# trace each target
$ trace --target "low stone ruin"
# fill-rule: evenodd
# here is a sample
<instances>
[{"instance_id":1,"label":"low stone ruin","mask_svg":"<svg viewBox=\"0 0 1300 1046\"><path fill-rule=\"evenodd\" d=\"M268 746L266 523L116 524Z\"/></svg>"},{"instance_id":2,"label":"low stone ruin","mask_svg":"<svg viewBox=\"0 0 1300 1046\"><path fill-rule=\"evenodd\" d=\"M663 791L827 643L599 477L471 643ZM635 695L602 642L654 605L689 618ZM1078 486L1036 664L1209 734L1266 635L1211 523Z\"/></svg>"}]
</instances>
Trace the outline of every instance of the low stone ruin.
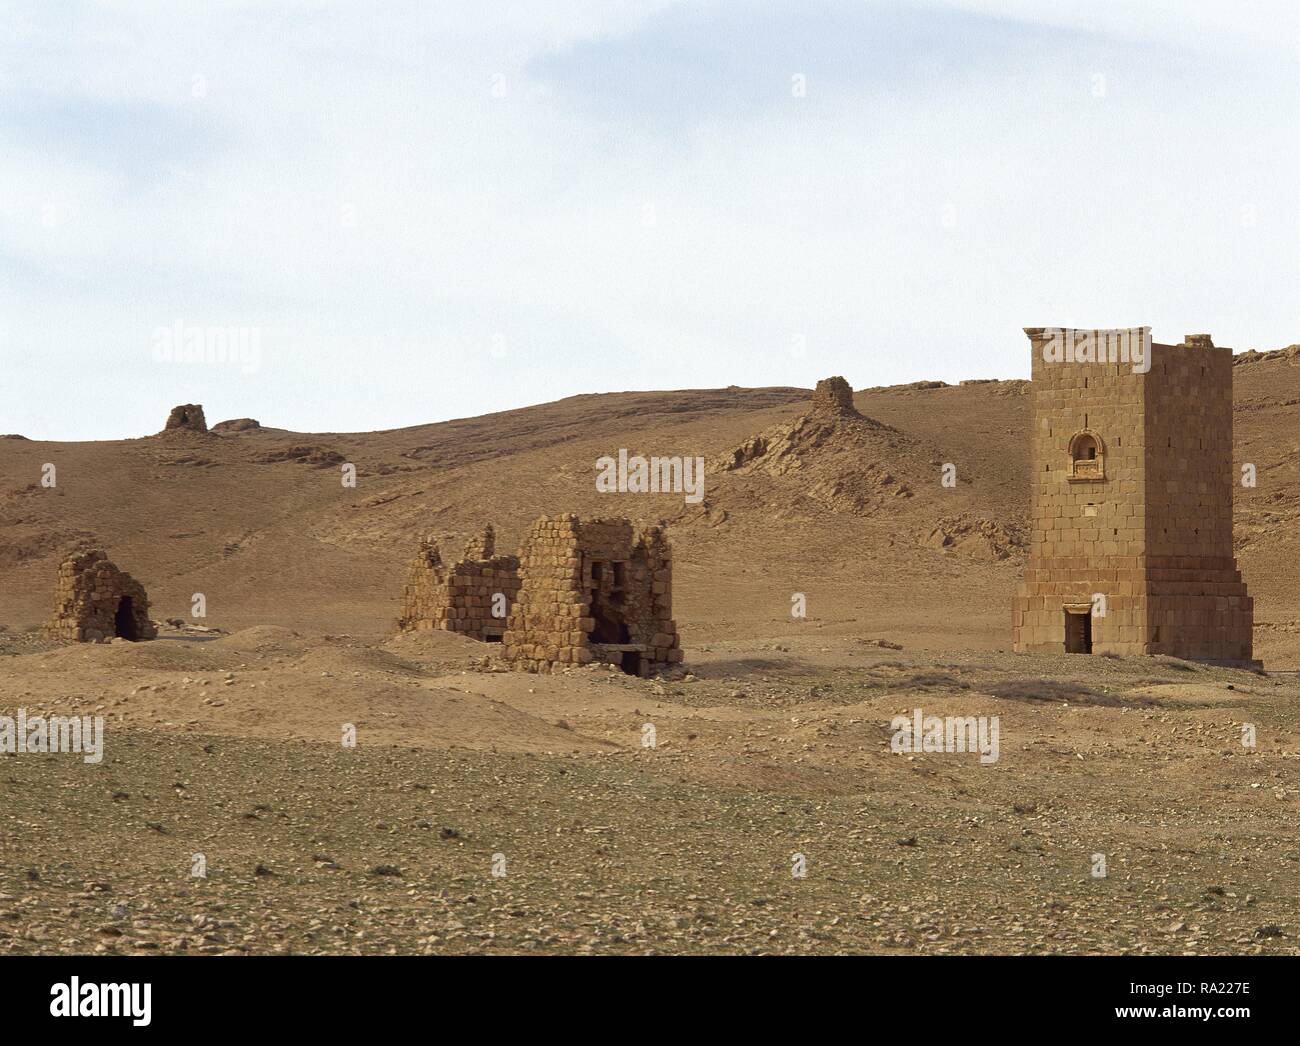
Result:
<instances>
[{"instance_id":1,"label":"low stone ruin","mask_svg":"<svg viewBox=\"0 0 1300 1046\"><path fill-rule=\"evenodd\" d=\"M632 675L645 676L683 660L671 606L671 550L661 526L636 529L627 519L606 519L583 522L573 515L540 518L532 528L520 556L496 556L494 531L490 525L468 542L462 562L446 567L433 537L424 539L410 568L399 627L405 631L449 630L481 640L503 642L503 656L518 670L549 673L555 666L600 663L616 665Z\"/></svg>"},{"instance_id":2,"label":"low stone ruin","mask_svg":"<svg viewBox=\"0 0 1300 1046\"><path fill-rule=\"evenodd\" d=\"M520 555L521 586L503 640L505 657L519 670L549 673L555 666L601 662L618 665L627 673L644 677L683 660L671 606L671 549L661 526L636 529L627 519L603 519L584 522L570 514L541 518L534 524Z\"/></svg>"},{"instance_id":3,"label":"low stone ruin","mask_svg":"<svg viewBox=\"0 0 1300 1046\"><path fill-rule=\"evenodd\" d=\"M519 560L517 556L495 556L495 532L490 524L467 543L463 560L449 567L443 564L436 540L430 537L422 541L410 568L399 627L406 631L439 630L456 632L483 641L500 641L505 629L507 615L520 589Z\"/></svg>"},{"instance_id":4,"label":"low stone ruin","mask_svg":"<svg viewBox=\"0 0 1300 1046\"><path fill-rule=\"evenodd\" d=\"M58 575L55 614L45 630L50 639L79 642L103 642L116 637L132 641L156 639L156 629L149 615L149 602L144 587L136 580L116 567L99 548L73 552L61 564Z\"/></svg>"},{"instance_id":5,"label":"low stone ruin","mask_svg":"<svg viewBox=\"0 0 1300 1046\"><path fill-rule=\"evenodd\" d=\"M164 431L179 429L205 433L208 429L202 405L192 404L175 406L171 411L165 425Z\"/></svg>"}]
</instances>

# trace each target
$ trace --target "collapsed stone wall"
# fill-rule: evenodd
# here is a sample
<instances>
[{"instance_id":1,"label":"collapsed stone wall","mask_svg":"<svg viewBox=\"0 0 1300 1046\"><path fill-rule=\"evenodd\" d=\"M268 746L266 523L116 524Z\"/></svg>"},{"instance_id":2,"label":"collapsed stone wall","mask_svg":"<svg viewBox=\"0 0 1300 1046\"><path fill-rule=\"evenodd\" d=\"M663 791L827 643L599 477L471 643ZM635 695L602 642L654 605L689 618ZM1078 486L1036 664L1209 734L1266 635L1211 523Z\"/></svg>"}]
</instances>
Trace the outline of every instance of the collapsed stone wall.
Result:
<instances>
[{"instance_id":1,"label":"collapsed stone wall","mask_svg":"<svg viewBox=\"0 0 1300 1046\"><path fill-rule=\"evenodd\" d=\"M662 528L654 525L637 531L627 519L601 519L584 523L574 514L540 518L533 526L520 557L521 588L503 639L505 656L520 670L549 673L556 665L601 662L616 664L631 674L645 676L683 660L671 606L671 550Z\"/></svg>"},{"instance_id":2,"label":"collapsed stone wall","mask_svg":"<svg viewBox=\"0 0 1300 1046\"><path fill-rule=\"evenodd\" d=\"M56 589L56 611L45 630L50 639L79 642L100 642L116 637L132 640L150 640L156 638L156 628L150 618L148 597L143 586L108 560L106 553L98 548L73 552L60 565Z\"/></svg>"},{"instance_id":3,"label":"collapsed stone wall","mask_svg":"<svg viewBox=\"0 0 1300 1046\"><path fill-rule=\"evenodd\" d=\"M466 544L463 556L465 560L481 561L490 559L495 556L495 534L493 526L489 523L485 527L481 533L474 536Z\"/></svg>"},{"instance_id":4,"label":"collapsed stone wall","mask_svg":"<svg viewBox=\"0 0 1300 1046\"><path fill-rule=\"evenodd\" d=\"M430 537L422 541L412 563L404 593L404 606L398 627L408 631L440 630L460 633L482 641L499 641L506 626L506 617L520 590L519 559L515 556L495 556L494 529L489 525L466 545L464 560L449 566L443 564L436 540Z\"/></svg>"}]
</instances>

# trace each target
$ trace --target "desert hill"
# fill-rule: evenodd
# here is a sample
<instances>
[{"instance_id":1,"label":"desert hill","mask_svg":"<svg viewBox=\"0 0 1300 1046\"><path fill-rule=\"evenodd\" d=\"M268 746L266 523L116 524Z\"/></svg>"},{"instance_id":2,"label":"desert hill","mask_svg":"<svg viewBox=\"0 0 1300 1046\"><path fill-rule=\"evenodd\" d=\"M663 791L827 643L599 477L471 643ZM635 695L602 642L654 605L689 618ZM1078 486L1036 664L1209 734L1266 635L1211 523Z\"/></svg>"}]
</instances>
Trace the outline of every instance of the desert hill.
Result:
<instances>
[{"instance_id":1,"label":"desert hill","mask_svg":"<svg viewBox=\"0 0 1300 1046\"><path fill-rule=\"evenodd\" d=\"M384 432L303 434L247 420L108 443L0 443L0 714L102 715L107 739L97 766L67 755L4 758L7 789L22 800L0 806L0 953L471 953L490 952L1295 953L1294 753L1300 745L1298 676L1276 670L1300 663L1296 576L1300 359L1286 353L1244 358L1237 371L1237 460L1258 466L1259 487L1237 490L1238 554L1257 603L1256 649L1267 675L1158 658L1009 653L1009 598L1024 561L1029 399L1026 381L872 388L831 400L802 389L719 389L584 396L501 414ZM487 519L508 551L539 513L562 511L668 520L676 552L674 593L687 670L647 680L594 664L544 676L507 671L487 644L445 632L392 633L408 560L430 532L452 556ZM188 618L191 594L203 591L217 636L163 633L158 642L54 645L23 632L49 616L59 556L81 540L95 540L150 589L154 618ZM596 458L619 452L706 459L706 496L597 493ZM892 722L919 709L1001 723L1000 755L893 751ZM808 619L790 618L793 592L807 595ZM1088 872L1099 851L1112 869L1103 881ZM807 856L808 877L791 879L794 853ZM192 878L192 855L205 854L207 879ZM45 463L57 466L57 487L39 485ZM357 466L356 489L341 484L342 465Z\"/></svg>"},{"instance_id":2,"label":"desert hill","mask_svg":"<svg viewBox=\"0 0 1300 1046\"><path fill-rule=\"evenodd\" d=\"M806 593L809 627L835 634L907 635L911 645L1000 649L1009 645L1008 601L1023 561L1027 501L1029 383L989 381L950 386L928 382L856 392L850 418L815 417L809 390L788 388L689 390L591 395L481 417L372 433L295 433L242 419L205 433L179 429L131 440L79 444L0 439L0 622L13 630L41 622L50 612L55 568L64 551L82 541L98 542L150 590L154 618L187 617L194 592L207 596L209 623L227 630L277 625L377 639L392 629L408 560L420 535L432 534L453 551L486 520L496 523L499 547L512 550L538 514L563 511L667 521L677 552L676 608L687 648L737 631L778 637L790 630L790 595ZM1279 666L1300 661L1300 537L1300 356L1286 350L1239 355L1236 376L1236 460L1258 466L1258 488L1237 490L1237 543L1241 566L1256 598L1257 653ZM681 494L600 494L593 485L597 457L628 454L700 456L707 461L704 502L689 505ZM55 488L39 485L45 463L57 467ZM341 484L342 464L356 465L356 488ZM944 464L955 466L956 487L940 484Z\"/></svg>"}]
</instances>

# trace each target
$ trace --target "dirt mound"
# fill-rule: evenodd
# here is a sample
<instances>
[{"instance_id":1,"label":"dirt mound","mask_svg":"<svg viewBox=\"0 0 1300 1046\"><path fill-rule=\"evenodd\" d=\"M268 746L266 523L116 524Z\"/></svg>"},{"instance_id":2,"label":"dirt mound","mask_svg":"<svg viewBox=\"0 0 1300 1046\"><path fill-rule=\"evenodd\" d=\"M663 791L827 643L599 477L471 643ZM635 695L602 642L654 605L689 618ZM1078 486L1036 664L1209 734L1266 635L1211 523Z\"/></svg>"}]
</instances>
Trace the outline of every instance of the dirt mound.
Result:
<instances>
[{"instance_id":1,"label":"dirt mound","mask_svg":"<svg viewBox=\"0 0 1300 1046\"><path fill-rule=\"evenodd\" d=\"M391 651L362 644L349 639L329 639L303 652L293 663L296 669L310 676L349 678L364 675L368 677L397 674L402 676L425 675L424 669L415 663Z\"/></svg>"},{"instance_id":2,"label":"dirt mound","mask_svg":"<svg viewBox=\"0 0 1300 1046\"><path fill-rule=\"evenodd\" d=\"M754 436L717 461L714 466L725 471L742 472L761 471L774 476L783 476L806 467L817 459L841 453L853 453L868 449L878 449L885 434L891 434L901 441L901 435L888 426L859 414L836 414L820 411L809 411L791 423L779 426Z\"/></svg>"},{"instance_id":3,"label":"dirt mound","mask_svg":"<svg viewBox=\"0 0 1300 1046\"><path fill-rule=\"evenodd\" d=\"M210 642L214 648L224 650L269 653L299 654L324 641L319 638L310 638L288 628L269 625L260 625L240 630Z\"/></svg>"},{"instance_id":4,"label":"dirt mound","mask_svg":"<svg viewBox=\"0 0 1300 1046\"><path fill-rule=\"evenodd\" d=\"M116 641L99 644L66 644L36 656L60 672L93 669L99 672L101 680L105 671L113 673L110 681L123 672L213 673L234 667L244 660L238 651L221 650L213 643L166 640L141 642Z\"/></svg>"},{"instance_id":5,"label":"dirt mound","mask_svg":"<svg viewBox=\"0 0 1300 1046\"><path fill-rule=\"evenodd\" d=\"M499 644L484 643L460 634L438 630L402 632L383 643L382 649L407 662L417 664L429 671L441 672L462 671L482 665L485 659L490 660L501 653Z\"/></svg>"}]
</instances>

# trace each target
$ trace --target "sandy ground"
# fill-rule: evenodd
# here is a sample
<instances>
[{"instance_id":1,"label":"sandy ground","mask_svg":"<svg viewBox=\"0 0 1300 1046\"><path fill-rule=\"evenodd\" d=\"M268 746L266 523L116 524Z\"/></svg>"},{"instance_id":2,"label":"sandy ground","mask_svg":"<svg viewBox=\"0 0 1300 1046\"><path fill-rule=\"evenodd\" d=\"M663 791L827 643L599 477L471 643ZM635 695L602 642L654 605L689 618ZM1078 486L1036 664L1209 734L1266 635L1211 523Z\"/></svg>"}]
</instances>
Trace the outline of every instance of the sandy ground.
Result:
<instances>
[{"instance_id":1,"label":"sandy ground","mask_svg":"<svg viewBox=\"0 0 1300 1046\"><path fill-rule=\"evenodd\" d=\"M689 648L689 672L675 679L643 680L598 667L542 677L499 670L481 645L457 636L421 634L374 644L262 626L206 643L176 640L42 649L32 637L9 637L0 664L0 710L105 716L104 761L94 766L73 755L0 756L0 952L630 952L1039 952L1264 953L1297 951L1300 870L1294 765L1300 741L1296 680L1171 661L888 649L872 640L800 633ZM925 715L999 717L998 761L984 764L976 753L893 753L891 719L919 707ZM1256 747L1243 747L1243 723L1255 726ZM356 747L343 745L345 723L356 726ZM206 861L206 878L192 875L196 853ZM1093 876L1096 854L1105 855L1106 877Z\"/></svg>"}]
</instances>

